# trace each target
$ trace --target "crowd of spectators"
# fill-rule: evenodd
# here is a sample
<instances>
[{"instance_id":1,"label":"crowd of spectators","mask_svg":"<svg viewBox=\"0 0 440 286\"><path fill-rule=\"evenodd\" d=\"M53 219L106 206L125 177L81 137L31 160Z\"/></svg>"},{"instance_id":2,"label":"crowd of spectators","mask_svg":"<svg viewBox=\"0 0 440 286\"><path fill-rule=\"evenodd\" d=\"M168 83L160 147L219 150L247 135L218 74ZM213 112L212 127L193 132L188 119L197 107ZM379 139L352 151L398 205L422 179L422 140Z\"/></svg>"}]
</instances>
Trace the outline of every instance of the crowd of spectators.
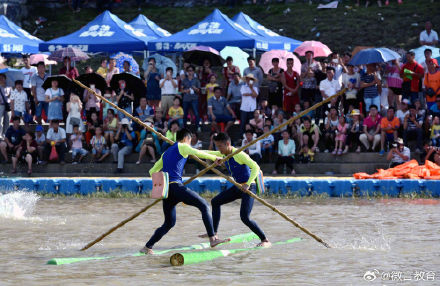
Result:
<instances>
[{"instance_id":1,"label":"crowd of spectators","mask_svg":"<svg viewBox=\"0 0 440 286\"><path fill-rule=\"evenodd\" d=\"M117 89L110 88L111 77L121 72L131 72L129 63L124 64L124 71L119 71L113 59L103 59L96 72L104 78L108 85L104 90L100 90L91 82L90 88L171 140L175 140L176 133L180 128L189 126L195 132L193 146L199 148L215 148L214 144L198 140L203 127L211 131L211 137L218 132L229 132L234 124L239 126L240 132L231 136L235 144L244 146L257 137L274 129L311 106L345 89L344 93L327 104L305 115L248 148L246 152L257 162L275 162L274 174L285 171L295 174L294 164L312 162L317 151L342 156L349 152L377 152L382 156L388 151L391 157L400 149L393 146L400 142L412 151L422 153L436 161L434 150L440 147L440 70L436 59L431 58L432 51L426 48L424 62L416 63L414 52L407 52L400 61L362 66L350 65L352 55L348 52L341 54L333 53L327 58L316 59L312 51L307 52L299 74L293 69L294 58L287 59L285 70L279 66L280 59L272 58L273 68L265 76L253 57L248 57L248 67L241 72L229 56L224 67L213 67L207 59L200 68L186 62L174 78L172 68L167 68L163 74L158 71L154 57L148 60L148 69L137 75L145 82L147 94L135 95L123 80ZM14 86L7 86L5 73L0 75L0 149L4 161L12 161L12 172L16 172L18 160L26 162L30 175L33 163L59 162L64 165L66 152L71 152L72 164L82 163L86 157L94 163L102 163L110 154L117 167L117 172L123 172L125 156L135 153L140 153L136 164L141 164L146 155L152 163L170 146L122 113L87 90L63 90L56 79L51 80L49 88L44 89L43 84L49 78L43 61L35 67L30 65L28 56L23 56L23 79L16 81ZM436 45L438 40L429 22L420 36L420 42ZM68 57L59 72L72 79L79 77L79 73ZM92 67L88 66L85 73L93 73Z\"/></svg>"}]
</instances>

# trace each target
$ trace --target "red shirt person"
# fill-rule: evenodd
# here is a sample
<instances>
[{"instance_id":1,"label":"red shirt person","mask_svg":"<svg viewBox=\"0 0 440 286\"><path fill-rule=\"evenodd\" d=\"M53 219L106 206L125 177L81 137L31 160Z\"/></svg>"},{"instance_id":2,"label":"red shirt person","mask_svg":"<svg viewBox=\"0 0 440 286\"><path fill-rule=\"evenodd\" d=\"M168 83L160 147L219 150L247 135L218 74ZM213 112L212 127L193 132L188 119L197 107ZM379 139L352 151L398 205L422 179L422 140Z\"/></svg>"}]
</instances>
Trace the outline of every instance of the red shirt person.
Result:
<instances>
[{"instance_id":1,"label":"red shirt person","mask_svg":"<svg viewBox=\"0 0 440 286\"><path fill-rule=\"evenodd\" d=\"M420 82L424 76L424 69L420 64L415 61L415 52L409 51L406 55L407 62L401 68L400 75L403 80L402 88L402 92L403 98L410 99L413 104L418 98L418 92L420 92Z\"/></svg>"},{"instance_id":2,"label":"red shirt person","mask_svg":"<svg viewBox=\"0 0 440 286\"><path fill-rule=\"evenodd\" d=\"M228 87L230 82L232 82L234 79L234 75L235 73L239 73L240 75L240 70L238 66L233 65L233 59L230 55L226 58L226 62L227 66L225 67L223 67L223 75L224 79L223 86L224 87L226 91Z\"/></svg>"},{"instance_id":3,"label":"red shirt person","mask_svg":"<svg viewBox=\"0 0 440 286\"><path fill-rule=\"evenodd\" d=\"M63 60L64 64L64 67L61 68L59 72L60 75L64 74L65 75L69 78L72 79L76 79L79 75L79 73L76 67L72 67L71 65L71 61L70 57L65 56Z\"/></svg>"},{"instance_id":4,"label":"red shirt person","mask_svg":"<svg viewBox=\"0 0 440 286\"><path fill-rule=\"evenodd\" d=\"M294 112L294 106L300 102L298 92L300 85L300 76L297 72L293 70L294 60L293 58L288 58L286 63L287 69L285 72L281 74L281 81L284 87L283 102L283 110L288 113Z\"/></svg>"}]
</instances>

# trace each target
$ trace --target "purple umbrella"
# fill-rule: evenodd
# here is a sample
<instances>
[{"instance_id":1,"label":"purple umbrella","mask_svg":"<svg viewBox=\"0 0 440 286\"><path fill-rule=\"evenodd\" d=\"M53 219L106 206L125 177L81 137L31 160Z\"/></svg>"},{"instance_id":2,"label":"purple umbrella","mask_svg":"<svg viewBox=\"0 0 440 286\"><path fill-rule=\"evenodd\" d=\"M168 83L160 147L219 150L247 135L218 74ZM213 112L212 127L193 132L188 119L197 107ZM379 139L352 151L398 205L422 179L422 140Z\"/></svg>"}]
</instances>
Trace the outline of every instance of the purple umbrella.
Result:
<instances>
[{"instance_id":1,"label":"purple umbrella","mask_svg":"<svg viewBox=\"0 0 440 286\"><path fill-rule=\"evenodd\" d=\"M89 59L89 56L84 52L76 48L70 47L65 47L67 48L62 48L57 50L52 53L49 57L50 60L54 60L59 62L63 61L65 57L70 57L71 61L78 61L85 60Z\"/></svg>"},{"instance_id":2,"label":"purple umbrella","mask_svg":"<svg viewBox=\"0 0 440 286\"><path fill-rule=\"evenodd\" d=\"M211 66L222 66L225 62L225 60L223 59L218 51L210 47L204 46L196 46L185 52L183 54L184 59L189 62L197 65L202 66L205 59L210 60Z\"/></svg>"}]
</instances>

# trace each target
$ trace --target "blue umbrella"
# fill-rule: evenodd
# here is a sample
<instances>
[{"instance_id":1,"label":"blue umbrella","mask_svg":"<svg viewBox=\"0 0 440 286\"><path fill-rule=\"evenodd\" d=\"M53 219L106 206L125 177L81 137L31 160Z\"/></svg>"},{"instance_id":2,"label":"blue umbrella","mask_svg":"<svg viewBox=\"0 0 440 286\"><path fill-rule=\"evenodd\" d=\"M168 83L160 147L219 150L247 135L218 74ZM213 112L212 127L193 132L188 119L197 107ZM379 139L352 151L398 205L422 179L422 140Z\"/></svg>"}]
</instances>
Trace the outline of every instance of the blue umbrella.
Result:
<instances>
[{"instance_id":1,"label":"blue umbrella","mask_svg":"<svg viewBox=\"0 0 440 286\"><path fill-rule=\"evenodd\" d=\"M387 48L371 48L369 49L365 49L359 52L355 55L353 57L350 62L350 64L355 65L362 65L375 63L379 63L391 61L397 59L401 57L398 53L391 50Z\"/></svg>"},{"instance_id":2,"label":"blue umbrella","mask_svg":"<svg viewBox=\"0 0 440 286\"><path fill-rule=\"evenodd\" d=\"M120 70L118 71L123 72L123 65L124 61L128 61L130 64L132 74L133 73L137 75L139 75L139 66L135 59L131 56L131 55L120 52L118 53L113 55L109 58L112 58L116 60L116 67Z\"/></svg>"},{"instance_id":3,"label":"blue umbrella","mask_svg":"<svg viewBox=\"0 0 440 286\"><path fill-rule=\"evenodd\" d=\"M3 68L5 69L0 69L0 74L5 74L6 76L6 85L10 87L15 87L15 81L18 80L24 80L24 76L21 70L17 69L9 68Z\"/></svg>"},{"instance_id":4,"label":"blue umbrella","mask_svg":"<svg viewBox=\"0 0 440 286\"><path fill-rule=\"evenodd\" d=\"M173 78L175 78L177 74L177 67L175 63L169 58L168 58L157 53L149 57L154 58L156 61L156 67L161 75L164 75L167 67L171 67L173 70ZM145 59L142 66L145 71L148 69L148 59Z\"/></svg>"}]
</instances>

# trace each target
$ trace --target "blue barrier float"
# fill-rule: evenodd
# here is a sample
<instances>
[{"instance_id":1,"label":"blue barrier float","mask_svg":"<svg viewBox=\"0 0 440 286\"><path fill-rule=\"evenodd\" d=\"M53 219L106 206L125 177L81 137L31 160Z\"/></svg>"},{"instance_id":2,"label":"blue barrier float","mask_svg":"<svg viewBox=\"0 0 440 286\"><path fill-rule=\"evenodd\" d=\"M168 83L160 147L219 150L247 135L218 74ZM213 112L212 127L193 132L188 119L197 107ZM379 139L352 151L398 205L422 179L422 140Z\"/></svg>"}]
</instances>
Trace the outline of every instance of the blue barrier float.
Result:
<instances>
[{"instance_id":1,"label":"blue barrier float","mask_svg":"<svg viewBox=\"0 0 440 286\"><path fill-rule=\"evenodd\" d=\"M400 179L392 180L377 180L373 179L363 180L358 180L351 178L310 178L266 177L265 182L266 190L267 194L285 195L288 194L301 196L320 195L326 195L330 197L349 197L354 196L358 197L373 196L377 195L384 196L396 197L400 195L419 194L429 195L435 197L440 197L440 181L432 180L404 180ZM150 178L0 178L1 192L8 192L16 190L21 190L42 193L69 195L79 194L82 195L88 195L97 192L111 192L117 190L128 192L143 194L151 192L152 186L152 182ZM208 178L201 178L190 183L189 187L193 190L199 193L206 192L220 192L232 186L231 183L222 178L206 177Z\"/></svg>"}]
</instances>

